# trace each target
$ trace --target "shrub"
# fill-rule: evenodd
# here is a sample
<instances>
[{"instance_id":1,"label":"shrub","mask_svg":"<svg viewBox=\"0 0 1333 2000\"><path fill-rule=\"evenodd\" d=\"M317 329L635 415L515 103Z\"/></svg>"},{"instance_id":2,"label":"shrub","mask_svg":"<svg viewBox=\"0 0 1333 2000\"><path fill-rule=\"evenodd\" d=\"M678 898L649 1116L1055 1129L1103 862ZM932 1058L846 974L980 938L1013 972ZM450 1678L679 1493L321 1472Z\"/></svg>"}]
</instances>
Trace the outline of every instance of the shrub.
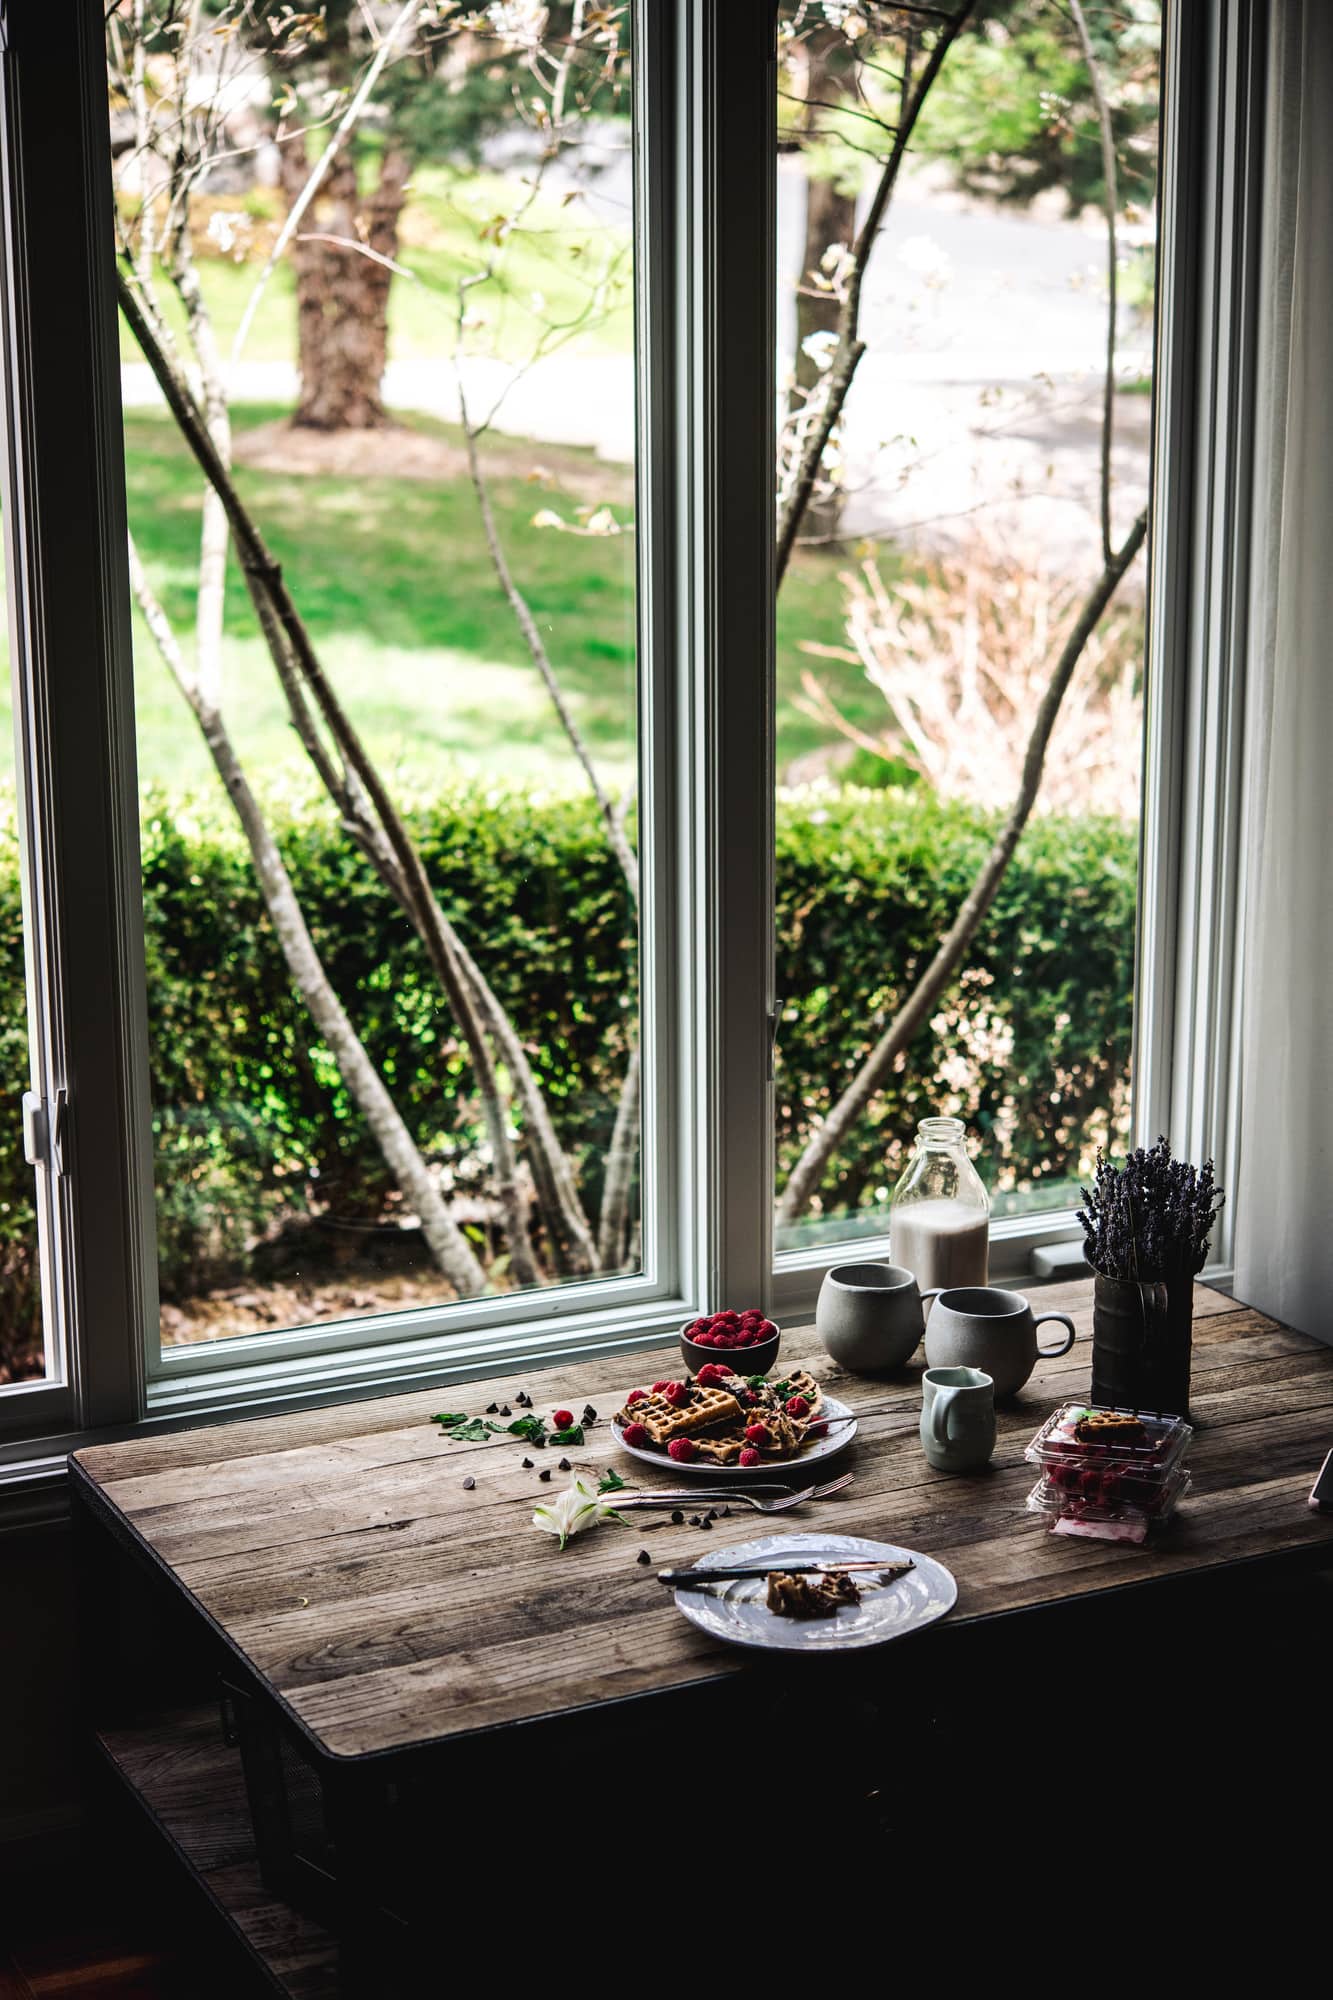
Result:
<instances>
[{"instance_id":1,"label":"shrub","mask_svg":"<svg viewBox=\"0 0 1333 2000\"><path fill-rule=\"evenodd\" d=\"M142 840L162 1289L171 1298L239 1276L254 1239L307 1212L333 1213L346 1225L379 1220L393 1196L377 1151L290 987L240 836L212 801L146 797ZM894 1180L917 1117L937 1106L960 1110L977 1133L988 1178L1006 1188L1077 1174L1121 1113L1129 1051L1135 882L1134 834L1117 821L1046 818L1029 829L958 987L826 1178L823 1212L873 1204ZM598 1164L609 1140L635 1006L635 925L622 880L586 802L473 786L416 806L409 815L435 884L521 1032L595 1208ZM779 1171L791 1163L832 1090L847 1080L956 906L983 853L989 822L975 809L936 803L929 794L819 791L787 795L778 809L778 970L784 1009L778 1077ZM322 809L297 803L276 808L275 827L330 973L418 1143L461 1193L484 1181L484 1134L465 1059L420 948L400 912ZM11 1353L31 1342L36 1321L31 1182L13 1117L0 1128L0 1294ZM0 1032L15 1092L27 1070L18 874L12 830L0 857Z\"/></svg>"}]
</instances>

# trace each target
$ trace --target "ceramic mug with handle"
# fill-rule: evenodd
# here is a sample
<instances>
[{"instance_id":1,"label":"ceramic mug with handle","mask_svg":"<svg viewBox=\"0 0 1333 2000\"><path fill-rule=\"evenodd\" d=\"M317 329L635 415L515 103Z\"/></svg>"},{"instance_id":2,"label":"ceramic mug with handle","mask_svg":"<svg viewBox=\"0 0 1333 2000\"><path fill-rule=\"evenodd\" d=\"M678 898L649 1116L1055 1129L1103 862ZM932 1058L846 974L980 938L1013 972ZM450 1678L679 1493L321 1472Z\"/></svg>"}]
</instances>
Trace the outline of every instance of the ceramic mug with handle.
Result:
<instances>
[{"instance_id":1,"label":"ceramic mug with handle","mask_svg":"<svg viewBox=\"0 0 1333 2000\"><path fill-rule=\"evenodd\" d=\"M996 1397L1012 1396L1026 1383L1039 1358L1055 1358L1069 1351L1076 1335L1069 1315L1057 1311L1035 1314L1027 1298L1018 1293L990 1286L946 1289L936 1295L927 1323L925 1339L927 1367L968 1367L982 1370L992 1378ZM1036 1328L1053 1319L1067 1329L1063 1340L1053 1347L1039 1349Z\"/></svg>"},{"instance_id":2,"label":"ceramic mug with handle","mask_svg":"<svg viewBox=\"0 0 1333 2000\"><path fill-rule=\"evenodd\" d=\"M975 1470L989 1463L997 1439L992 1378L980 1370L969 1367L928 1367L923 1376L923 1402L920 1430L922 1448L929 1463L937 1470L952 1472Z\"/></svg>"}]
</instances>

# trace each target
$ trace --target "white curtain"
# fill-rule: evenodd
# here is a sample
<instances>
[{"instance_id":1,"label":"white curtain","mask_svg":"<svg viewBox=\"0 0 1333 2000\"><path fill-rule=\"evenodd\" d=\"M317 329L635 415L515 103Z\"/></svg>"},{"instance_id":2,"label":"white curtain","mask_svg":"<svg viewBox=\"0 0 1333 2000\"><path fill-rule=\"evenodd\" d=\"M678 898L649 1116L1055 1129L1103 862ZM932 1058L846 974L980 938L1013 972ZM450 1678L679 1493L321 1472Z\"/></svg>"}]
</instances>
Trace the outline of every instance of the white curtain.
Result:
<instances>
[{"instance_id":1,"label":"white curtain","mask_svg":"<svg viewBox=\"0 0 1333 2000\"><path fill-rule=\"evenodd\" d=\"M1259 362L1249 677L1247 691L1248 774L1240 1158L1234 1210L1235 1284L1238 1297L1326 1341L1333 1341L1333 0L1275 0L1270 64L1266 220Z\"/></svg>"}]
</instances>

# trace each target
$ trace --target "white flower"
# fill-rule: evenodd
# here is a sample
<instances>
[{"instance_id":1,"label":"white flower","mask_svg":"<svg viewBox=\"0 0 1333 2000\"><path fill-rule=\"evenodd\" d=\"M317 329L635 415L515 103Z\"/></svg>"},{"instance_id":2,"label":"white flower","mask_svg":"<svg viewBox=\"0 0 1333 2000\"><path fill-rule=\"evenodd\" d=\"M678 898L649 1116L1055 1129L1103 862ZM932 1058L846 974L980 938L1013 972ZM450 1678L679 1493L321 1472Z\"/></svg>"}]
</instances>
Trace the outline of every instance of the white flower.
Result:
<instances>
[{"instance_id":1,"label":"white flower","mask_svg":"<svg viewBox=\"0 0 1333 2000\"><path fill-rule=\"evenodd\" d=\"M576 1475L570 1486L548 1503L540 1505L534 1511L533 1526L543 1532L558 1536L562 1550L569 1538L586 1529L597 1525L605 1518L615 1518L614 1507L609 1499L603 1499L582 1475Z\"/></svg>"},{"instance_id":2,"label":"white flower","mask_svg":"<svg viewBox=\"0 0 1333 2000\"><path fill-rule=\"evenodd\" d=\"M831 365L838 343L838 336L833 330L821 330L807 336L802 343L802 351L822 373L826 371Z\"/></svg>"}]
</instances>

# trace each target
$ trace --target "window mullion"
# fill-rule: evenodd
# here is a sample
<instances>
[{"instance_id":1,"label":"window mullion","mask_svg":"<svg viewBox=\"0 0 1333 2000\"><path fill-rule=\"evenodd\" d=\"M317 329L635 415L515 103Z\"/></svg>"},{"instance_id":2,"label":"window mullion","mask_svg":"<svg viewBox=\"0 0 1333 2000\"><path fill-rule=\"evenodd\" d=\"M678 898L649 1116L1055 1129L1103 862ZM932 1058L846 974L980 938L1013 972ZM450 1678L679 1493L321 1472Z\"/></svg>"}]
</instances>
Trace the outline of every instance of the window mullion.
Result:
<instances>
[{"instance_id":1,"label":"window mullion","mask_svg":"<svg viewBox=\"0 0 1333 2000\"><path fill-rule=\"evenodd\" d=\"M676 21L683 137L677 245L682 388L679 448L686 461L681 493L682 598L680 660L690 690L685 748L691 862L678 942L693 1001L687 1091L692 1124L693 1291L709 1307L769 1300L772 1268L773 1122L769 1022L773 1001L774 636L776 11L772 4L723 7L701 0L683 0Z\"/></svg>"}]
</instances>

